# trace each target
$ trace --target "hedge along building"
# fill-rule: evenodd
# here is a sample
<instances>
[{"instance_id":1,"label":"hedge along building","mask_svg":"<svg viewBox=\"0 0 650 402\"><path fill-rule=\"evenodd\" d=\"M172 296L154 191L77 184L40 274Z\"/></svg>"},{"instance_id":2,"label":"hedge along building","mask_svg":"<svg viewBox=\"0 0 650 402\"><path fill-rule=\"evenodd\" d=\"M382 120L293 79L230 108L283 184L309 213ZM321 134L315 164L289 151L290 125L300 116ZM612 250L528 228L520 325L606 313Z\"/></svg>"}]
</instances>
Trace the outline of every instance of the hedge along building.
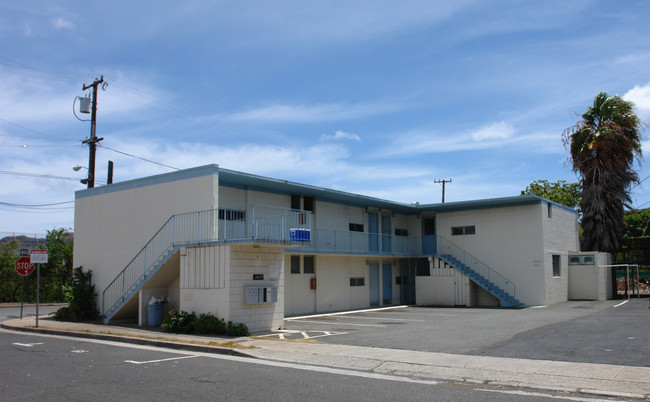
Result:
<instances>
[{"instance_id":1,"label":"hedge along building","mask_svg":"<svg viewBox=\"0 0 650 402\"><path fill-rule=\"evenodd\" d=\"M281 327L285 316L307 313L337 311L393 304L491 306L543 305L568 300L568 256L578 248L576 211L536 196L520 196L485 200L423 205L401 203L247 174L210 165L83 190L76 192L74 264L92 270L103 320L138 319L140 324L147 322L147 303L152 296L170 298L166 308L211 313L230 321L246 323L253 332Z\"/></svg>"}]
</instances>

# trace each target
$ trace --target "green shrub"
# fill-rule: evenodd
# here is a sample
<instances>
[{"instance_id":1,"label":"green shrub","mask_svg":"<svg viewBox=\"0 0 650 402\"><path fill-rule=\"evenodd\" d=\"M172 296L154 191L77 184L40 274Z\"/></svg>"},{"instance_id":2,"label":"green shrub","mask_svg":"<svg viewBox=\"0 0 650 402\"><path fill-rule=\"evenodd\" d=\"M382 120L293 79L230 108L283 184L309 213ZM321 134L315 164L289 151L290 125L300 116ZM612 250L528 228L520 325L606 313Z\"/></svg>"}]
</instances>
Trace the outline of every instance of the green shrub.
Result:
<instances>
[{"instance_id":1,"label":"green shrub","mask_svg":"<svg viewBox=\"0 0 650 402\"><path fill-rule=\"evenodd\" d=\"M161 327L168 332L181 333L212 334L234 336L250 336L249 328L244 323L234 323L231 321L225 322L224 319L220 319L210 313L201 313L198 318L194 312L190 313L183 311L179 311L171 310L168 315L164 320Z\"/></svg>"},{"instance_id":2,"label":"green shrub","mask_svg":"<svg viewBox=\"0 0 650 402\"><path fill-rule=\"evenodd\" d=\"M194 312L190 313L183 311L178 312L172 309L164 320L162 324L162 328L169 332L180 333L192 333L192 324L197 318Z\"/></svg>"},{"instance_id":3,"label":"green shrub","mask_svg":"<svg viewBox=\"0 0 650 402\"><path fill-rule=\"evenodd\" d=\"M226 333L226 324L223 319L219 319L215 316L210 313L202 313L197 320L192 323L192 328L194 333L201 334L217 334L222 335Z\"/></svg>"},{"instance_id":4,"label":"green shrub","mask_svg":"<svg viewBox=\"0 0 650 402\"><path fill-rule=\"evenodd\" d=\"M230 336L249 336L250 334L248 327L245 324L241 323L233 323L232 321L228 321L227 326L227 330L226 334Z\"/></svg>"},{"instance_id":5,"label":"green shrub","mask_svg":"<svg viewBox=\"0 0 650 402\"><path fill-rule=\"evenodd\" d=\"M64 299L68 302L68 306L57 310L54 315L55 319L61 321L74 321L93 320L97 318L99 314L95 301L97 295L94 291L94 286L92 283L92 271L83 272L82 267L78 267L73 269L73 276L71 285L67 286L63 286Z\"/></svg>"}]
</instances>

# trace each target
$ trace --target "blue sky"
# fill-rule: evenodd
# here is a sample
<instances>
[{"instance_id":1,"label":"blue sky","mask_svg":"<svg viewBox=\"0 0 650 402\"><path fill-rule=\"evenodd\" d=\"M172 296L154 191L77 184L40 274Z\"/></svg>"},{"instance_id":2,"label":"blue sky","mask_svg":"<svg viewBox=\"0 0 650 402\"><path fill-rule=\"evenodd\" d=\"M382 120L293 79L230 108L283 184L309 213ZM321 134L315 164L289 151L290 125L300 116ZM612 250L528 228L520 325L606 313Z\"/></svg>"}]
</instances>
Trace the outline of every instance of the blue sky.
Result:
<instances>
[{"instance_id":1,"label":"blue sky","mask_svg":"<svg viewBox=\"0 0 650 402\"><path fill-rule=\"evenodd\" d=\"M43 233L49 229L74 226L73 199L87 171L74 172L71 167L88 164L88 149L80 143L90 134L90 123L77 120L72 111L74 98L85 94L81 88L102 74L109 86L99 91L97 135L104 138L97 153L97 182L105 182L107 161L115 161L115 182L214 162L225 168L404 202L436 203L441 201L441 185L435 179L453 179L446 187L446 202L517 195L530 183L539 179L575 181L560 134L578 120L600 90L635 101L640 118L650 123L650 4L646 1L318 1L109 1L0 1L0 232ZM633 189L634 207L650 207L650 179ZM637 169L641 180L650 175L646 162ZM648 155L647 131L642 145Z\"/></svg>"}]
</instances>

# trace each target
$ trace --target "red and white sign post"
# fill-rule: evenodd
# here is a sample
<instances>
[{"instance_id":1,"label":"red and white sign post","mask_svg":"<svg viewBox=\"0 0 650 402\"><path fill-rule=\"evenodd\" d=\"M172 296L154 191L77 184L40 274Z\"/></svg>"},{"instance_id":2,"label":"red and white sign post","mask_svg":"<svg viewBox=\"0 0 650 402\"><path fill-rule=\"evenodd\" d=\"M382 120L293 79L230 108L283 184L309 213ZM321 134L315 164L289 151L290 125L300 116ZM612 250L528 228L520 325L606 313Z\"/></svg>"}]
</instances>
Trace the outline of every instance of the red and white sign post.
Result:
<instances>
[{"instance_id":1,"label":"red and white sign post","mask_svg":"<svg viewBox=\"0 0 650 402\"><path fill-rule=\"evenodd\" d=\"M35 327L38 328L39 303L40 291L40 267L41 263L48 263L48 250L30 250L30 261L32 264L37 263L37 288L36 311L36 323Z\"/></svg>"},{"instance_id":2,"label":"red and white sign post","mask_svg":"<svg viewBox=\"0 0 650 402\"><path fill-rule=\"evenodd\" d=\"M22 319L23 315L24 286L25 280L25 276L26 276L32 273L34 269L34 265L30 262L30 257L26 256L21 256L17 261L15 265L15 269L18 274L22 276L22 285L21 304L21 308L20 319Z\"/></svg>"},{"instance_id":3,"label":"red and white sign post","mask_svg":"<svg viewBox=\"0 0 650 402\"><path fill-rule=\"evenodd\" d=\"M30 257L23 256L18 259L15 265L15 269L18 274L24 277L32 273L34 269L34 265L30 262Z\"/></svg>"}]
</instances>

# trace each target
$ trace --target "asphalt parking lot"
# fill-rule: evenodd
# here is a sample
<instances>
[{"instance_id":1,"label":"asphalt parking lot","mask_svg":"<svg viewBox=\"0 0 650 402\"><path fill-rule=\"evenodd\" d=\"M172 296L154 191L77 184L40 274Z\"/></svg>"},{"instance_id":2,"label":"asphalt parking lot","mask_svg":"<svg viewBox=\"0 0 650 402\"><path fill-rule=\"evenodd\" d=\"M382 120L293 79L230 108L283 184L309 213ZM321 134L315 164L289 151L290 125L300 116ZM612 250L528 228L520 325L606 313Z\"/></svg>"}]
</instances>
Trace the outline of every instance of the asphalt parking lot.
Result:
<instances>
[{"instance_id":1,"label":"asphalt parking lot","mask_svg":"<svg viewBox=\"0 0 650 402\"><path fill-rule=\"evenodd\" d=\"M318 342L447 353L608 364L650 367L650 304L647 298L643 299L598 301L574 301L551 306L520 309L412 307L402 307L333 314L292 317L285 320L285 330L263 335L285 339L312 339Z\"/></svg>"}]
</instances>

